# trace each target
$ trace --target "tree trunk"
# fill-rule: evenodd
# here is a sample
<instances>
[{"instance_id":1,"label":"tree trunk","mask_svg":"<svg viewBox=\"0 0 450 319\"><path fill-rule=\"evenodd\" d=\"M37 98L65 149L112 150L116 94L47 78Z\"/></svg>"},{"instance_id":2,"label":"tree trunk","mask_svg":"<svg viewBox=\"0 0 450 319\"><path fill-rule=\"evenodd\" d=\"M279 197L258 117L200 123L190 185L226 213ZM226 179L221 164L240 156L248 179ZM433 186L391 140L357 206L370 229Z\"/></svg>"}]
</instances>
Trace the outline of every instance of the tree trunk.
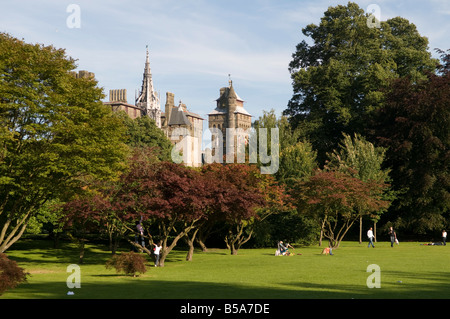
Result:
<instances>
[{"instance_id":1,"label":"tree trunk","mask_svg":"<svg viewBox=\"0 0 450 319\"><path fill-rule=\"evenodd\" d=\"M188 233L194 226L195 221L193 221L188 225L187 226L185 222L185 226L183 230L178 232L177 237L176 235L169 246L168 247L167 242L169 235L174 228L173 224L168 227L167 227L163 224L162 223L163 236L164 238L160 254L160 257L159 262L157 266L162 267L164 267L164 263L167 256L170 252L176 245L178 241L179 240L188 234Z\"/></svg>"},{"instance_id":2,"label":"tree trunk","mask_svg":"<svg viewBox=\"0 0 450 319\"><path fill-rule=\"evenodd\" d=\"M79 241L78 247L79 245L79 264L83 264L85 251L85 240L81 239Z\"/></svg>"},{"instance_id":3,"label":"tree trunk","mask_svg":"<svg viewBox=\"0 0 450 319\"><path fill-rule=\"evenodd\" d=\"M116 236L113 241L112 248L111 246L111 251L113 255L116 254L117 250L119 246L120 239L119 236Z\"/></svg>"},{"instance_id":4,"label":"tree trunk","mask_svg":"<svg viewBox=\"0 0 450 319\"><path fill-rule=\"evenodd\" d=\"M9 226L11 222L11 219L8 219L4 225L4 226L0 234L0 253L2 253L6 251L9 247L20 239L26 228L29 220L28 218L30 214L31 210L31 208L24 216L21 220L17 221L16 225L6 237L6 234Z\"/></svg>"},{"instance_id":5,"label":"tree trunk","mask_svg":"<svg viewBox=\"0 0 450 319\"><path fill-rule=\"evenodd\" d=\"M362 242L362 216L360 216L360 220L359 235L359 244L363 243Z\"/></svg>"},{"instance_id":6,"label":"tree trunk","mask_svg":"<svg viewBox=\"0 0 450 319\"><path fill-rule=\"evenodd\" d=\"M115 254L113 242L113 237L111 232L108 232L109 242L109 249L112 253L113 255Z\"/></svg>"},{"instance_id":7,"label":"tree trunk","mask_svg":"<svg viewBox=\"0 0 450 319\"><path fill-rule=\"evenodd\" d=\"M376 229L377 221L374 221L374 241L377 242L376 237Z\"/></svg>"},{"instance_id":8,"label":"tree trunk","mask_svg":"<svg viewBox=\"0 0 450 319\"><path fill-rule=\"evenodd\" d=\"M60 235L59 237L59 232L55 233L53 233L53 248L55 249L59 249L59 241Z\"/></svg>"},{"instance_id":9,"label":"tree trunk","mask_svg":"<svg viewBox=\"0 0 450 319\"><path fill-rule=\"evenodd\" d=\"M194 241L198 231L198 227L194 232L192 236L193 237L189 237L189 234L186 234L185 239L189 247L188 252L186 257L186 261L192 261L194 250Z\"/></svg>"},{"instance_id":10,"label":"tree trunk","mask_svg":"<svg viewBox=\"0 0 450 319\"><path fill-rule=\"evenodd\" d=\"M232 255L237 255L238 251L238 249L236 249L234 243L232 243L230 247L231 256Z\"/></svg>"},{"instance_id":11,"label":"tree trunk","mask_svg":"<svg viewBox=\"0 0 450 319\"><path fill-rule=\"evenodd\" d=\"M321 230L320 231L319 246L319 247L322 246L322 242L324 234L324 231L326 218L324 218L322 222Z\"/></svg>"},{"instance_id":12,"label":"tree trunk","mask_svg":"<svg viewBox=\"0 0 450 319\"><path fill-rule=\"evenodd\" d=\"M202 250L202 252L207 252L208 250L207 246L205 244L203 239L197 238L196 237L196 241L199 245Z\"/></svg>"}]
</instances>

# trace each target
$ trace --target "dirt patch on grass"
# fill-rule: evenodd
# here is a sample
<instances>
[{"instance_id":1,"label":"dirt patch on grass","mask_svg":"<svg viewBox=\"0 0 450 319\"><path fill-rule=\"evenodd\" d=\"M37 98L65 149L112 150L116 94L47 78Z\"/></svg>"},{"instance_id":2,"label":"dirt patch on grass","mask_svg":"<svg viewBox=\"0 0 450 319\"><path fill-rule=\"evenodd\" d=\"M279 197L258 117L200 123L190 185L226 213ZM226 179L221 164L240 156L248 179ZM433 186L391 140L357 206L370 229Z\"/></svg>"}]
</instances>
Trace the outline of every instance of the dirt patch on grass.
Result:
<instances>
[{"instance_id":1,"label":"dirt patch on grass","mask_svg":"<svg viewBox=\"0 0 450 319\"><path fill-rule=\"evenodd\" d=\"M45 269L32 269L30 270L26 270L28 273L33 274L43 274L54 273L57 271Z\"/></svg>"}]
</instances>

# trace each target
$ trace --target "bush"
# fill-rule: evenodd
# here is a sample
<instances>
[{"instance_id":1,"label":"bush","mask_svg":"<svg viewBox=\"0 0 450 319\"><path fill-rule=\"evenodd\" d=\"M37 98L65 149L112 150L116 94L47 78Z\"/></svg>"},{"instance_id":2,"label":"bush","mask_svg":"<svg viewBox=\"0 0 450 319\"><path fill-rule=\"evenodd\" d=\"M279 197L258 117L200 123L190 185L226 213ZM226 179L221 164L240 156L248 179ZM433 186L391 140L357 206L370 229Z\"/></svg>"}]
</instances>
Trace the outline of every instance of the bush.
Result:
<instances>
[{"instance_id":1,"label":"bush","mask_svg":"<svg viewBox=\"0 0 450 319\"><path fill-rule=\"evenodd\" d=\"M145 273L147 270L145 266L145 261L146 261L144 257L138 253L132 252L124 253L119 255L115 255L107 261L106 266L107 269L114 268L116 269L117 273L123 272L127 275L133 275L134 278L137 273Z\"/></svg>"},{"instance_id":2,"label":"bush","mask_svg":"<svg viewBox=\"0 0 450 319\"><path fill-rule=\"evenodd\" d=\"M22 282L26 281L27 277L30 274L25 272L23 268L19 267L15 261L8 259L7 255L3 253L0 253L0 295L2 295L6 290L14 288Z\"/></svg>"}]
</instances>

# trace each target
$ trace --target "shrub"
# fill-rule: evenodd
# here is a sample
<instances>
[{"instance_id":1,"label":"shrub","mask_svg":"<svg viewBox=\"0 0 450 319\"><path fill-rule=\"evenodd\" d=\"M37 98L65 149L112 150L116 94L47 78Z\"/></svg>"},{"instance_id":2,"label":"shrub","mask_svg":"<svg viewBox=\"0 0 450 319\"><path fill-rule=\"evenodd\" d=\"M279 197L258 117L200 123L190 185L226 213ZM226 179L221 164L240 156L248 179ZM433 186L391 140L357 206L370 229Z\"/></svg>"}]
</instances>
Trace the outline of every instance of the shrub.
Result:
<instances>
[{"instance_id":1,"label":"shrub","mask_svg":"<svg viewBox=\"0 0 450 319\"><path fill-rule=\"evenodd\" d=\"M7 255L3 253L0 253L0 295L2 295L6 290L14 288L22 282L26 281L27 277L30 274L25 272L23 268L19 267L15 261L8 259Z\"/></svg>"},{"instance_id":2,"label":"shrub","mask_svg":"<svg viewBox=\"0 0 450 319\"><path fill-rule=\"evenodd\" d=\"M137 253L133 252L123 253L118 255L114 255L112 258L107 261L106 266L107 269L114 268L116 269L117 273L123 272L127 275L133 275L134 278L137 273L145 273L147 270L145 266L145 258L141 255Z\"/></svg>"}]
</instances>

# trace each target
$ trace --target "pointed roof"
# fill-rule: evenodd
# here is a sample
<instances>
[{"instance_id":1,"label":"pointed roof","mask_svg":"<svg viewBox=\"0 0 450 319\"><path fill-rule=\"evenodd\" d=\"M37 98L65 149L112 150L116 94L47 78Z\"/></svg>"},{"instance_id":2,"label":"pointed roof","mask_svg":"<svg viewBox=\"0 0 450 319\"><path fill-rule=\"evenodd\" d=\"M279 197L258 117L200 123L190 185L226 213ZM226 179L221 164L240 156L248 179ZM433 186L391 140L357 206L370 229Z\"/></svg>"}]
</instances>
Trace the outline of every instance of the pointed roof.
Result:
<instances>
[{"instance_id":1,"label":"pointed roof","mask_svg":"<svg viewBox=\"0 0 450 319\"><path fill-rule=\"evenodd\" d=\"M235 97L238 101L242 102L246 102L241 98L240 98L238 94L236 93L232 84L232 82L230 79L229 83L229 87L225 89L223 93L216 101L218 101L224 98L229 98L227 97L231 96Z\"/></svg>"},{"instance_id":2,"label":"pointed roof","mask_svg":"<svg viewBox=\"0 0 450 319\"><path fill-rule=\"evenodd\" d=\"M235 91L231 80L229 80L229 87L222 88L221 91L222 92L220 96L216 101L217 102L224 99L228 99L230 96L236 98L237 101L244 103L245 101L241 98L239 96ZM211 112L207 114L209 115L224 114L228 112L226 108L222 108L220 107L220 103L217 103L217 107ZM239 105L237 105L234 113L239 113L251 116L251 114L246 111L243 106Z\"/></svg>"},{"instance_id":3,"label":"pointed roof","mask_svg":"<svg viewBox=\"0 0 450 319\"><path fill-rule=\"evenodd\" d=\"M142 107L143 107L147 110L152 109L159 109L159 100L154 90L152 76L150 67L149 56L148 46L147 45L146 54L146 60L144 69L142 85L141 90L137 99L136 100L136 105Z\"/></svg>"},{"instance_id":4,"label":"pointed roof","mask_svg":"<svg viewBox=\"0 0 450 319\"><path fill-rule=\"evenodd\" d=\"M169 127L171 125L185 125L189 126L192 124L191 123L187 117L181 105L181 104L177 107L173 108L172 112L170 113L170 117L168 123Z\"/></svg>"}]
</instances>

